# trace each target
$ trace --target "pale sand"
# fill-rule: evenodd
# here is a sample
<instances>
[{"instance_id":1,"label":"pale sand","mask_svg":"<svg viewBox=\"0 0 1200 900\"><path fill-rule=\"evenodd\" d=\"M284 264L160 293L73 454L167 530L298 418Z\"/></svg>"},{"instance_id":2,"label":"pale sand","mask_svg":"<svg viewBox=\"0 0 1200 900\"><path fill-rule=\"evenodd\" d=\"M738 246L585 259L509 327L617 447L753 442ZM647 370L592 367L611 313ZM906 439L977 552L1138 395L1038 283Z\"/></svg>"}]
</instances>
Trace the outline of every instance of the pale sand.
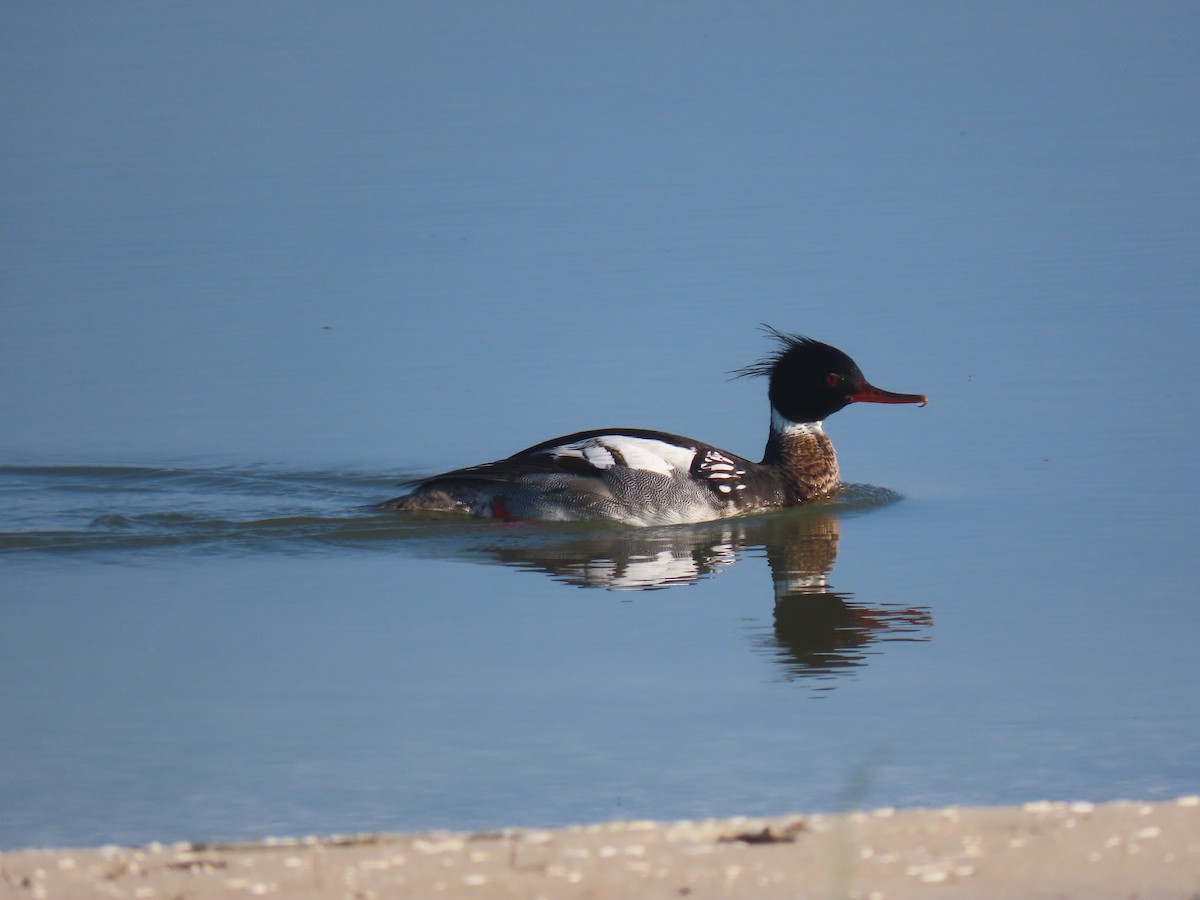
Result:
<instances>
[{"instance_id":1,"label":"pale sand","mask_svg":"<svg viewBox=\"0 0 1200 900\"><path fill-rule=\"evenodd\" d=\"M686 822L625 822L547 830L279 839L250 844L110 847L82 850L32 850L0 854L0 898L168 898L172 900L259 897L362 899L375 898L677 898L877 898L1119 898L1200 900L1200 796L1158 803L1031 803L1019 808L957 808Z\"/></svg>"}]
</instances>

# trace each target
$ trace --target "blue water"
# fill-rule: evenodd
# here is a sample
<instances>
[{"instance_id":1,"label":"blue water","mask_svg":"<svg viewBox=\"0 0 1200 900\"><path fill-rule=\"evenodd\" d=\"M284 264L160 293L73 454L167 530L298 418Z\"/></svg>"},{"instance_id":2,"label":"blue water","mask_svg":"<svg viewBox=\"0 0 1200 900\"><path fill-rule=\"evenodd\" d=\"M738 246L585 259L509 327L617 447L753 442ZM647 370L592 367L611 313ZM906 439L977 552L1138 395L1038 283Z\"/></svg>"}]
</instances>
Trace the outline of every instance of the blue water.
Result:
<instances>
[{"instance_id":1,"label":"blue water","mask_svg":"<svg viewBox=\"0 0 1200 900\"><path fill-rule=\"evenodd\" d=\"M467 828L896 805L1167 797L1200 789L1200 615L1191 563L1198 541L1200 202L1200 14L1191 5L799 8L791 4L577 8L535 3L520 7L402 6L331 13L316 5L62 10L41 3L8 9L0 44L0 662L0 848L391 829ZM881 388L929 394L929 407L851 407L828 422L850 488L833 503L744 521L648 530L412 520L370 512L403 478L498 457L552 436L607 425L662 428L756 457L767 435L764 384L728 375L768 351L760 321L841 346Z\"/></svg>"}]
</instances>

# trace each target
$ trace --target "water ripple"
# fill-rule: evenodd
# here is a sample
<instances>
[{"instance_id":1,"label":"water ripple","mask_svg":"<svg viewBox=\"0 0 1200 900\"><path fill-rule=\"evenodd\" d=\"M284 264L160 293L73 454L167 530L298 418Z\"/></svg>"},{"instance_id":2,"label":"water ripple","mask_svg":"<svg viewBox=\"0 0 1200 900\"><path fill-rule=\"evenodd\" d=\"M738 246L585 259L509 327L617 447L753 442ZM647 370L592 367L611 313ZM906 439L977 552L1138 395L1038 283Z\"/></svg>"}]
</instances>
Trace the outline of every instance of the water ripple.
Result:
<instances>
[{"instance_id":1,"label":"water ripple","mask_svg":"<svg viewBox=\"0 0 1200 900\"><path fill-rule=\"evenodd\" d=\"M628 529L596 523L514 528L485 521L436 516L402 516L374 513L369 505L393 493L403 474L272 468L264 466L207 468L73 465L69 466L0 466L0 552L87 552L128 553L180 546L238 553L254 549L305 552L333 546L387 546L398 541L466 546L498 539L527 543L573 536L628 535ZM848 516L900 500L894 491L867 485L851 485L835 501L811 507ZM656 530L638 529L642 542Z\"/></svg>"}]
</instances>

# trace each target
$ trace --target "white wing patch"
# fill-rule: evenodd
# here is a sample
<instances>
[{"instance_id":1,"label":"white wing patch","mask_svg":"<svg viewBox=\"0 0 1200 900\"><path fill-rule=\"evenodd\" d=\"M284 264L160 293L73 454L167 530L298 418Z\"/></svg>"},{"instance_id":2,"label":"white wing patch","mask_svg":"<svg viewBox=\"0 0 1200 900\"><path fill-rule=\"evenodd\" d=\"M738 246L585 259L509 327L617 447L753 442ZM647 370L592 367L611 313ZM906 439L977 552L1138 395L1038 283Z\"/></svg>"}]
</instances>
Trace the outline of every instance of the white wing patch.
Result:
<instances>
[{"instance_id":1,"label":"white wing patch","mask_svg":"<svg viewBox=\"0 0 1200 900\"><path fill-rule=\"evenodd\" d=\"M555 458L569 457L582 459L594 467L603 469L621 465L669 476L681 471L685 473L689 471L695 455L694 449L652 439L618 435L596 437L554 448L550 454Z\"/></svg>"},{"instance_id":2,"label":"white wing patch","mask_svg":"<svg viewBox=\"0 0 1200 900\"><path fill-rule=\"evenodd\" d=\"M554 448L551 454L553 458L557 459L566 457L582 459L597 468L608 468L617 464L611 452L602 444L593 440L572 444L564 445Z\"/></svg>"}]
</instances>

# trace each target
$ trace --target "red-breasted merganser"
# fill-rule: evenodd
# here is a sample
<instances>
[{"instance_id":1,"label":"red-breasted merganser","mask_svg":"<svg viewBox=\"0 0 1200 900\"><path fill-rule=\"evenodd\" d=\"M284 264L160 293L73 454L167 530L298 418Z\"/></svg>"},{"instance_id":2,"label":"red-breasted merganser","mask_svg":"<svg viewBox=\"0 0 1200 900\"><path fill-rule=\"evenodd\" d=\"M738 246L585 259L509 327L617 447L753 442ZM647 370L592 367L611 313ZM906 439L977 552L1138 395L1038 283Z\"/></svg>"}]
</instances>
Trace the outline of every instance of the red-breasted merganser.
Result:
<instances>
[{"instance_id":1,"label":"red-breasted merganser","mask_svg":"<svg viewBox=\"0 0 1200 900\"><path fill-rule=\"evenodd\" d=\"M762 462L756 463L696 440L669 433L640 429L596 429L548 440L503 459L412 481L409 494L378 504L381 510L453 512L494 519L559 521L604 520L640 526L695 523L797 505L836 493L841 486L835 451L822 426L823 419L853 402L926 405L925 395L886 392L868 383L856 363L839 349L806 337L766 328L781 346L766 359L736 371L740 375L769 375L770 430Z\"/></svg>"}]
</instances>

